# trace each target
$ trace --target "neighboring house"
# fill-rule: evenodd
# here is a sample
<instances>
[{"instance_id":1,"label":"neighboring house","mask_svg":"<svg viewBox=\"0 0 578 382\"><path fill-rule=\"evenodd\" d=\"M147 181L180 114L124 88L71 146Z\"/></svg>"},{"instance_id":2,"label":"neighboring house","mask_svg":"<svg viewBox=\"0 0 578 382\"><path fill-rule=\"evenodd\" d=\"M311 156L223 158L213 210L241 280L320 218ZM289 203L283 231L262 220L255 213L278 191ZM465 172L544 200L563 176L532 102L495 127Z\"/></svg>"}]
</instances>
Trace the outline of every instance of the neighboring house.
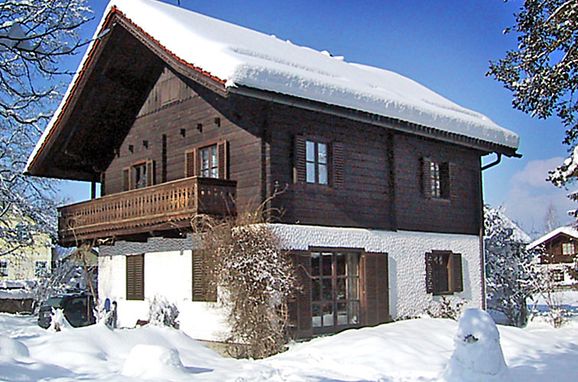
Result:
<instances>
[{"instance_id":1,"label":"neighboring house","mask_svg":"<svg viewBox=\"0 0 578 382\"><path fill-rule=\"evenodd\" d=\"M52 244L51 238L46 234L35 234L33 240L33 245L18 248L6 255L0 256L0 311L13 313L20 312L31 311L33 301L32 290L37 280L51 272ZM5 248L11 248L3 244L0 239L0 247Z\"/></svg>"},{"instance_id":2,"label":"neighboring house","mask_svg":"<svg viewBox=\"0 0 578 382\"><path fill-rule=\"evenodd\" d=\"M537 260L540 266L551 273L552 278L554 282L560 285L570 285L577 284L578 280L574 279L569 272L569 268L573 268L578 271L578 230L570 226L562 226L548 233L529 244L527 248L532 249L541 246L544 252Z\"/></svg>"},{"instance_id":3,"label":"neighboring house","mask_svg":"<svg viewBox=\"0 0 578 382\"><path fill-rule=\"evenodd\" d=\"M181 327L195 338L213 340L223 338L219 309L211 305L199 251L200 241L192 233L190 219L199 214L224 216L251 210L264 201L271 210L283 211L270 226L295 261L302 288L289 310L295 336L303 337L418 315L443 297L467 301L467 306L484 307L483 257L481 251L482 179L481 157L491 153L515 157L519 137L480 114L457 105L409 79L386 70L348 63L336 57L163 3L148 0L112 1L61 105L30 158L26 171L33 175L100 183L101 198L60 208L59 243L70 247L92 239L99 244L99 296L117 301L119 325L131 326L148 315L148 301L159 294L179 305ZM284 190L277 197L267 200L277 190Z\"/></svg>"}]
</instances>

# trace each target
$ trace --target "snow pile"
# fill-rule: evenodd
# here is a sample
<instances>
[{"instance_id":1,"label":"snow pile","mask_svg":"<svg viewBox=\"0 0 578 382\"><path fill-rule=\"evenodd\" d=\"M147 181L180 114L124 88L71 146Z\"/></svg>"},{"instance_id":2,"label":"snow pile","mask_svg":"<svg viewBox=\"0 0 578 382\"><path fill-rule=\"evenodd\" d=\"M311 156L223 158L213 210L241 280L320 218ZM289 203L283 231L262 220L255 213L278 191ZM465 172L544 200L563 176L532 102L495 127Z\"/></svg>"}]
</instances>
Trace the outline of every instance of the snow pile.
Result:
<instances>
[{"instance_id":1,"label":"snow pile","mask_svg":"<svg viewBox=\"0 0 578 382\"><path fill-rule=\"evenodd\" d=\"M500 343L500 335L495 323L488 313L478 309L468 309L464 313L459 322L458 330L455 337L455 349L443 376L444 381L457 382L481 381L488 382L509 381L509 375Z\"/></svg>"},{"instance_id":2,"label":"snow pile","mask_svg":"<svg viewBox=\"0 0 578 382\"><path fill-rule=\"evenodd\" d=\"M26 345L19 341L3 335L0 335L0 359L16 359L29 357L29 351Z\"/></svg>"},{"instance_id":3,"label":"snow pile","mask_svg":"<svg viewBox=\"0 0 578 382\"><path fill-rule=\"evenodd\" d=\"M182 363L177 350L157 345L146 345L140 344L132 348L124 364L122 371L122 375L144 379L148 379L157 380L161 378L166 379L177 376L185 377Z\"/></svg>"},{"instance_id":4,"label":"snow pile","mask_svg":"<svg viewBox=\"0 0 578 382\"><path fill-rule=\"evenodd\" d=\"M54 309L53 307L51 315L51 322L48 330L54 332L58 332L64 329L71 329L72 327L65 317L62 309Z\"/></svg>"}]
</instances>

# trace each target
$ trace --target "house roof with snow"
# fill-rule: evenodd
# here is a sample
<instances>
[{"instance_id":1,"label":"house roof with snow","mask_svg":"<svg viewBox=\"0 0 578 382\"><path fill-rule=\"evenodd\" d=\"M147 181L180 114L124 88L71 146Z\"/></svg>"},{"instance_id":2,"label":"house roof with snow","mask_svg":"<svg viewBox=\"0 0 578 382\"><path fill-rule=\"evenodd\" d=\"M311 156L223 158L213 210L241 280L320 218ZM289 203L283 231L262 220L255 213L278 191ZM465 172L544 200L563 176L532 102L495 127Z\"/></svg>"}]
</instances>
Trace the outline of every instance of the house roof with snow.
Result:
<instances>
[{"instance_id":1,"label":"house roof with snow","mask_svg":"<svg viewBox=\"0 0 578 382\"><path fill-rule=\"evenodd\" d=\"M552 231L537 239L528 245L528 249L534 248L560 235L565 235L578 240L578 231L576 228L569 226L562 226Z\"/></svg>"},{"instance_id":2,"label":"house roof with snow","mask_svg":"<svg viewBox=\"0 0 578 382\"><path fill-rule=\"evenodd\" d=\"M349 118L386 123L391 127L421 135L458 143L484 151L516 155L519 138L515 133L501 127L482 114L462 107L414 81L391 71L345 61L342 57L332 57L328 52L321 52L168 4L152 0L113 0L109 4L91 43L63 100L29 159L26 171L34 175L90 180L95 180L95 167L101 167L112 158L105 157L98 165L81 163L87 152L98 158L97 147L107 146L118 147L142 103L147 91L158 77L160 62L169 66L179 74L192 79L222 96L238 94L310 108L329 107ZM59 167L67 167L66 175Z\"/></svg>"}]
</instances>

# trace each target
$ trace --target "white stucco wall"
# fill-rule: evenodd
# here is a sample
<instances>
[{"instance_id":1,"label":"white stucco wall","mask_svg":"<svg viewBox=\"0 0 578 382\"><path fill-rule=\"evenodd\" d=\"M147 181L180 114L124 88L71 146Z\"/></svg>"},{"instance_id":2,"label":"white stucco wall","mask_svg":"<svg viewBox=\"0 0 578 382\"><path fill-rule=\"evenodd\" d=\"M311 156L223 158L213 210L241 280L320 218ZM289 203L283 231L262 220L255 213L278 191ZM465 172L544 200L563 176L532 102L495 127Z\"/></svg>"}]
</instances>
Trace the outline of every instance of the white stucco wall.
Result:
<instances>
[{"instance_id":1,"label":"white stucco wall","mask_svg":"<svg viewBox=\"0 0 578 382\"><path fill-rule=\"evenodd\" d=\"M145 253L144 262L144 281L145 301L126 301L126 256L121 254L99 256L99 297L102 302L107 298L118 303L118 325L122 327L134 327L137 320L149 320L149 302L156 296L162 296L176 305L180 312L179 316L180 326L183 331L193 338L206 340L219 341L223 340L227 333L222 307L218 304L192 301L192 250L178 250L174 251Z\"/></svg>"},{"instance_id":2,"label":"white stucco wall","mask_svg":"<svg viewBox=\"0 0 578 382\"><path fill-rule=\"evenodd\" d=\"M433 301L441 299L441 297L426 293L425 276L425 253L434 250L449 250L462 254L463 280L464 291L447 297L451 299L467 299L467 307L482 307L482 277L480 259L480 241L478 236L400 231L396 232L364 229L311 226L299 225L271 224L270 227L279 238L283 247L289 250L307 250L311 247L357 248L370 252L387 253L389 266L389 287L390 313L393 318L409 317L422 314Z\"/></svg>"}]
</instances>

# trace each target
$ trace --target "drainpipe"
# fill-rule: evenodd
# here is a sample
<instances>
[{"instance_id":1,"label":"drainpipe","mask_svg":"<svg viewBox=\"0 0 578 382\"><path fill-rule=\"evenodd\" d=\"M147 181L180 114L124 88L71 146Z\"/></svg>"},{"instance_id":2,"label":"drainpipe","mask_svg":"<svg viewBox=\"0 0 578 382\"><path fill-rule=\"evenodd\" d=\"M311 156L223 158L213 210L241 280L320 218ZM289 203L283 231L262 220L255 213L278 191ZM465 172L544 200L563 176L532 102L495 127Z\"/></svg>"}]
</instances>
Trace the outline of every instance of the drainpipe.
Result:
<instances>
[{"instance_id":1,"label":"drainpipe","mask_svg":"<svg viewBox=\"0 0 578 382\"><path fill-rule=\"evenodd\" d=\"M495 161L488 164L482 167L481 166L481 171L483 171L491 168L497 165L501 162L502 156L502 154L500 153L496 153L497 157Z\"/></svg>"}]
</instances>

